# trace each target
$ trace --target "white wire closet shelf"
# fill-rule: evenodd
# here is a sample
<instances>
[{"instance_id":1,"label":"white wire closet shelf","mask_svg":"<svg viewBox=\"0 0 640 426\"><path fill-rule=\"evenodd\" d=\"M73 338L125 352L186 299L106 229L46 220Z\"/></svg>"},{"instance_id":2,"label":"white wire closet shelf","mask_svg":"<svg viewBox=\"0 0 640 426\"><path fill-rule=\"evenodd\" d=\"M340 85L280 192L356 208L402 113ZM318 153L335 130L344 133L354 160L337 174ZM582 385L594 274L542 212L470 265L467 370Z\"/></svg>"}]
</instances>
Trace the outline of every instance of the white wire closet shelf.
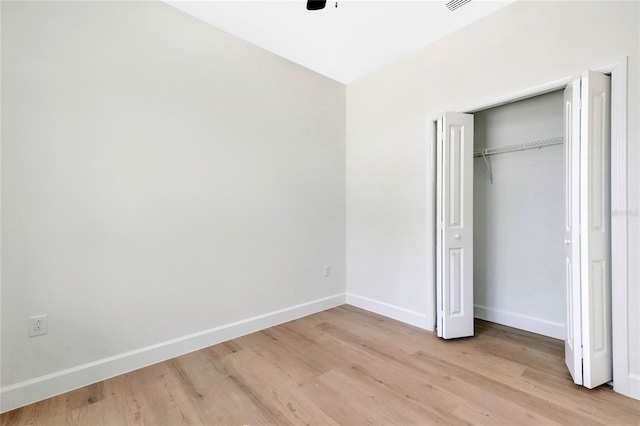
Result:
<instances>
[{"instance_id":1,"label":"white wire closet shelf","mask_svg":"<svg viewBox=\"0 0 640 426\"><path fill-rule=\"evenodd\" d=\"M481 149L474 150L474 157L481 157L493 155L527 150L540 148L548 146L559 145L563 144L565 138L561 137L552 138L517 144L501 147Z\"/></svg>"},{"instance_id":2,"label":"white wire closet shelf","mask_svg":"<svg viewBox=\"0 0 640 426\"><path fill-rule=\"evenodd\" d=\"M561 136L552 138L540 140L500 147L474 150L474 157L482 157L490 180L490 183L493 184L492 170L487 157L493 155L513 152L522 151L563 144L565 139Z\"/></svg>"}]
</instances>

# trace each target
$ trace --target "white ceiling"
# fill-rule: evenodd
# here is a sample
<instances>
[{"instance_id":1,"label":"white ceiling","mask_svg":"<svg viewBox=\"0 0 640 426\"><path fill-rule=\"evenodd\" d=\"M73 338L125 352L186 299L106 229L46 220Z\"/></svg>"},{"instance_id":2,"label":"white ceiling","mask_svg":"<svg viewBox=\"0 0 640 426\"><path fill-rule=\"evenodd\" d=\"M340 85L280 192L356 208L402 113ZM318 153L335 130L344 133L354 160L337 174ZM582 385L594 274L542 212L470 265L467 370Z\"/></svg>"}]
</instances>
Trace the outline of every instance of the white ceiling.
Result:
<instances>
[{"instance_id":1,"label":"white ceiling","mask_svg":"<svg viewBox=\"0 0 640 426\"><path fill-rule=\"evenodd\" d=\"M379 1L339 0L337 9L334 1L327 1L326 9L315 11L306 11L306 0L272 1L180 1L174 0L167 3L231 34L335 80L347 84L401 58L409 53L475 21L514 1L510 0L496 1L474 0L452 12L445 5L447 0L413 1Z\"/></svg>"}]
</instances>

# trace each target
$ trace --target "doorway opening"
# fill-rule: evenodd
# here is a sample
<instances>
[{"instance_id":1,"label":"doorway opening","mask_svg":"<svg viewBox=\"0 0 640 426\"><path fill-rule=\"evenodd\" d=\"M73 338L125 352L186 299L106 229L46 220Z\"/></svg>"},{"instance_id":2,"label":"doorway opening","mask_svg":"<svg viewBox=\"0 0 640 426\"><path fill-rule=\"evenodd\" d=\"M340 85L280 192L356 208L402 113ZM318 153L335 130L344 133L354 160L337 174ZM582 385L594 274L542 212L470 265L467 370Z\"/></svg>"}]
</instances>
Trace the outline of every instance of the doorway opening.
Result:
<instances>
[{"instance_id":1,"label":"doorway opening","mask_svg":"<svg viewBox=\"0 0 640 426\"><path fill-rule=\"evenodd\" d=\"M564 155L563 136L564 132L563 91L559 90L474 113L474 137L473 242L474 312L476 318L564 340L566 307L564 249Z\"/></svg>"}]
</instances>

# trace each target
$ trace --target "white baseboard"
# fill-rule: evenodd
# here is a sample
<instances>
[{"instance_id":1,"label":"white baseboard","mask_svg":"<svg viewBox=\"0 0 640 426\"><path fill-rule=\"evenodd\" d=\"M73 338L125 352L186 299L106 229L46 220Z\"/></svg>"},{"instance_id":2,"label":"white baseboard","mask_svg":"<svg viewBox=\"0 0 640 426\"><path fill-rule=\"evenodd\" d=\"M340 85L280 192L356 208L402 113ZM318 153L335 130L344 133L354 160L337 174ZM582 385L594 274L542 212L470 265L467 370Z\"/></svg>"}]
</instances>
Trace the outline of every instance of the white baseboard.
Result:
<instances>
[{"instance_id":1,"label":"white baseboard","mask_svg":"<svg viewBox=\"0 0 640 426\"><path fill-rule=\"evenodd\" d=\"M628 383L628 391L626 395L635 399L640 400L640 375L633 374L629 374Z\"/></svg>"},{"instance_id":2,"label":"white baseboard","mask_svg":"<svg viewBox=\"0 0 640 426\"><path fill-rule=\"evenodd\" d=\"M559 339L564 340L565 336L565 329L564 324L550 321L517 313L490 308L480 305L474 305L474 316L480 319L508 326Z\"/></svg>"},{"instance_id":3,"label":"white baseboard","mask_svg":"<svg viewBox=\"0 0 640 426\"><path fill-rule=\"evenodd\" d=\"M11 385L0 388L0 412L4 412L66 392L122 374L235 338L289 321L345 304L345 294L336 295L283 309L177 338L157 344L95 361Z\"/></svg>"},{"instance_id":4,"label":"white baseboard","mask_svg":"<svg viewBox=\"0 0 640 426\"><path fill-rule=\"evenodd\" d=\"M346 293L346 303L365 310L390 318L430 331L434 330L435 320L429 320L425 314L403 308L398 306L350 293Z\"/></svg>"},{"instance_id":5,"label":"white baseboard","mask_svg":"<svg viewBox=\"0 0 640 426\"><path fill-rule=\"evenodd\" d=\"M640 375L635 374L631 373L625 372L625 374L615 374L615 368L614 371L614 378L613 385L614 391L634 399L640 400Z\"/></svg>"}]
</instances>

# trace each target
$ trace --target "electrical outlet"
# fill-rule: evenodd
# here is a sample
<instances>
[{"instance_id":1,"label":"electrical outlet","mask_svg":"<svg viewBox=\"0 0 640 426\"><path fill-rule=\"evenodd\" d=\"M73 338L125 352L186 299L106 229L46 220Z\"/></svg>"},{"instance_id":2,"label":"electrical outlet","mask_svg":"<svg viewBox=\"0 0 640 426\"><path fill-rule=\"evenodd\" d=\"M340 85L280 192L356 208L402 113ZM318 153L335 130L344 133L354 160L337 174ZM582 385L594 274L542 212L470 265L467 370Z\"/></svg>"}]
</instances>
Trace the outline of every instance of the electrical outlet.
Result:
<instances>
[{"instance_id":1,"label":"electrical outlet","mask_svg":"<svg viewBox=\"0 0 640 426\"><path fill-rule=\"evenodd\" d=\"M29 318L29 337L32 337L47 334L48 328L48 315L43 315L33 316Z\"/></svg>"},{"instance_id":2,"label":"electrical outlet","mask_svg":"<svg viewBox=\"0 0 640 426\"><path fill-rule=\"evenodd\" d=\"M330 265L325 265L324 268L324 277L329 277L331 272L331 270Z\"/></svg>"}]
</instances>

